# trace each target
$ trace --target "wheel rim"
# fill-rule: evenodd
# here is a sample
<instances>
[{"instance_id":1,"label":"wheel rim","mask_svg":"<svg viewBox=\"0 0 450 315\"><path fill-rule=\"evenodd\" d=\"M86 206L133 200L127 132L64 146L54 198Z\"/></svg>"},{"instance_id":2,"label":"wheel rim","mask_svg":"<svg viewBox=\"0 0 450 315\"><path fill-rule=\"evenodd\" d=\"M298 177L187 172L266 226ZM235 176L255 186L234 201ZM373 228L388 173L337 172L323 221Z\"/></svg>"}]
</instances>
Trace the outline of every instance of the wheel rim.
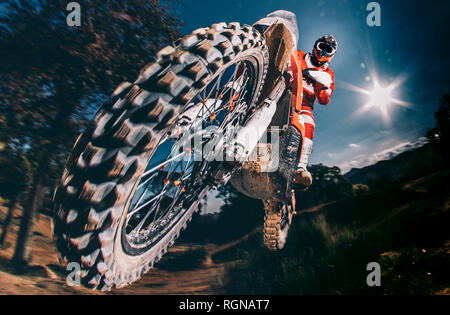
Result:
<instances>
[{"instance_id":1,"label":"wheel rim","mask_svg":"<svg viewBox=\"0 0 450 315\"><path fill-rule=\"evenodd\" d=\"M196 201L197 196L207 185L207 179L213 164L210 159L215 150L198 153L195 149L181 150L178 142L167 138L167 131L154 150L145 172L141 177L131 198L122 229L122 243L126 252L131 255L140 255L159 242L184 215L191 204ZM209 127L219 133L232 126L240 125L245 118L256 90L257 70L256 62L251 56L237 61L227 67L213 78L210 83L191 100L186 107L202 105L200 112L188 128L189 132L201 120L202 131ZM206 133L206 139L200 143L203 147L213 142L214 133L209 138ZM234 90L235 84L240 80L240 90ZM208 103L209 98L216 100L212 105ZM222 100L218 107L217 100ZM226 89L231 84L232 88Z\"/></svg>"}]
</instances>

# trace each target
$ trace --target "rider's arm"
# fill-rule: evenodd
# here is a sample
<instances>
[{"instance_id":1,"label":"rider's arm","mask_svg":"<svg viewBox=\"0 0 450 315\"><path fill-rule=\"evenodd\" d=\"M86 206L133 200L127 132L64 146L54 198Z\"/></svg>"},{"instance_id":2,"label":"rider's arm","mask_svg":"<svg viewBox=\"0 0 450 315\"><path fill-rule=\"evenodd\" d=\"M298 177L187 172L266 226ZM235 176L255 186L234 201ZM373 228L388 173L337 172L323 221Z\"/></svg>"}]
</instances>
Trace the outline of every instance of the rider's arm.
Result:
<instances>
[{"instance_id":1,"label":"rider's arm","mask_svg":"<svg viewBox=\"0 0 450 315\"><path fill-rule=\"evenodd\" d=\"M330 101L332 94L333 94L335 85L334 80L334 76L333 72L329 69L327 69L327 71L321 73L330 75L330 80L326 80L322 83L316 82L314 89L317 100L321 105L328 105Z\"/></svg>"}]
</instances>

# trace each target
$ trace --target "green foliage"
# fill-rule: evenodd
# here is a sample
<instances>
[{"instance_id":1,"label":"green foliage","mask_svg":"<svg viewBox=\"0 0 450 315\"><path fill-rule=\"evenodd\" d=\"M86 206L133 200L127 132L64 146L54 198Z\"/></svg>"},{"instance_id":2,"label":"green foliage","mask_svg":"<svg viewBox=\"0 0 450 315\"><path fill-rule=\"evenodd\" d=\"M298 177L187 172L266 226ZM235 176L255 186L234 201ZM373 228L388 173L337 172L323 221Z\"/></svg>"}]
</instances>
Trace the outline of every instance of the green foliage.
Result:
<instances>
[{"instance_id":1,"label":"green foliage","mask_svg":"<svg viewBox=\"0 0 450 315\"><path fill-rule=\"evenodd\" d=\"M398 252L392 252L384 253L381 258L381 264L385 267L382 274L383 284L391 294L399 295L434 294L442 290L449 289L442 283L450 283L450 276L448 272L448 266L450 265L449 242L442 248L435 249L433 248L420 248L410 247L403 249Z\"/></svg>"},{"instance_id":2,"label":"green foliage","mask_svg":"<svg viewBox=\"0 0 450 315\"><path fill-rule=\"evenodd\" d=\"M279 252L271 252L264 248L261 236L242 252L242 248L236 250L235 259L242 259L243 263L230 267L225 278L224 293L231 294L428 294L450 287L450 281L447 270L449 261L448 251L448 240L450 236L446 224L449 218L446 208L448 194L440 192L436 195L405 191L388 191L358 196L324 207L320 212L295 216L285 248ZM366 283L367 272L366 267L369 262L380 262L382 274L382 287L368 287ZM387 258L392 251L400 252L401 256L393 260ZM427 247L427 253L434 253L426 256L420 251ZM447 242L446 248L439 249Z\"/></svg>"},{"instance_id":3,"label":"green foliage","mask_svg":"<svg viewBox=\"0 0 450 315\"><path fill-rule=\"evenodd\" d=\"M6 148L0 151L0 169L3 169L0 173L0 195L9 199L15 198L18 194L24 190L30 179L30 172L31 166L24 153L19 151L16 151Z\"/></svg>"},{"instance_id":4,"label":"green foliage","mask_svg":"<svg viewBox=\"0 0 450 315\"><path fill-rule=\"evenodd\" d=\"M439 108L434 115L436 122L436 126L428 131L426 135L430 142L437 150L442 156L447 164L450 160L450 94L445 94L441 99Z\"/></svg>"},{"instance_id":5,"label":"green foliage","mask_svg":"<svg viewBox=\"0 0 450 315\"><path fill-rule=\"evenodd\" d=\"M152 58L160 48L178 38L180 21L169 13L171 8L161 6L159 1L130 0L118 1L81 0L81 27L71 27L66 24L68 1L58 0L22 1L8 0L2 2L2 13L0 17L0 81L0 147L14 155L23 155L30 163L29 172L37 176L45 175L44 185L51 187L60 176L63 163L77 135L84 129L99 107L116 86L124 80L134 80L140 68ZM0 165L2 170L9 166L3 158ZM15 178L20 182L20 175Z\"/></svg>"},{"instance_id":6,"label":"green foliage","mask_svg":"<svg viewBox=\"0 0 450 315\"><path fill-rule=\"evenodd\" d=\"M350 183L341 173L340 169L336 166L330 167L320 164L308 167L314 181L307 191L303 192L297 192L296 196L298 208L305 208L327 202L341 199L352 195L353 191L352 185Z\"/></svg>"},{"instance_id":7,"label":"green foliage","mask_svg":"<svg viewBox=\"0 0 450 315\"><path fill-rule=\"evenodd\" d=\"M355 195L359 195L364 194L370 191L369 187L367 185L361 184L354 184L353 186L352 184L353 192Z\"/></svg>"},{"instance_id":8,"label":"green foliage","mask_svg":"<svg viewBox=\"0 0 450 315\"><path fill-rule=\"evenodd\" d=\"M67 0L7 0L2 2L0 18L0 82L0 148L24 155L31 165L29 172L32 176L25 201L20 200L24 207L13 260L17 267L25 266L30 259L33 222L37 212L47 203L51 207L50 196L62 172L62 165L78 134L89 124L98 108L105 102L115 86L125 80L134 81L140 68L156 54L157 50L179 37L179 20L171 15L168 8L161 6L158 0L129 0L117 1L83 0L78 1L81 7L81 26L73 27L67 25ZM15 187L17 196L28 184L25 177L16 176L21 185ZM4 160L0 165L2 169L10 165Z\"/></svg>"},{"instance_id":9,"label":"green foliage","mask_svg":"<svg viewBox=\"0 0 450 315\"><path fill-rule=\"evenodd\" d=\"M433 144L427 143L420 147L412 150L403 152L391 159L380 161L372 165L359 169L353 169L345 175L351 183L356 184L361 183L369 186L371 191L375 191L399 188L406 182L415 179L426 176L444 168L445 166L441 157L433 148Z\"/></svg>"},{"instance_id":10,"label":"green foliage","mask_svg":"<svg viewBox=\"0 0 450 315\"><path fill-rule=\"evenodd\" d=\"M245 264L231 269L225 288L227 293L240 294L334 294L349 293L347 287L357 284L357 288L353 287L351 290L363 289L357 280L358 276L365 280L363 273L365 265L361 256L355 255L354 250L361 249L359 244L355 242L358 235L346 228L337 230L331 227L324 216L302 218L301 223L295 225L290 232L290 238L286 248L279 252L269 252L264 248L254 249ZM352 270L352 268L359 263L359 268ZM240 282L236 279L240 273Z\"/></svg>"}]
</instances>

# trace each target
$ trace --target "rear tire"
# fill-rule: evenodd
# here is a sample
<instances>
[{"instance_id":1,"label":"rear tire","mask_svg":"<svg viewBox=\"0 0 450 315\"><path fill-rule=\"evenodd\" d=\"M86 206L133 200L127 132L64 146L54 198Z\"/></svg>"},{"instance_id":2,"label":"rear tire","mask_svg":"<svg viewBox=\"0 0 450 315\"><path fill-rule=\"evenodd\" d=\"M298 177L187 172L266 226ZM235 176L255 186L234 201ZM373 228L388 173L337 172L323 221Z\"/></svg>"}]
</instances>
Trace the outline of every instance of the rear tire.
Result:
<instances>
[{"instance_id":1,"label":"rear tire","mask_svg":"<svg viewBox=\"0 0 450 315\"><path fill-rule=\"evenodd\" d=\"M55 213L53 230L59 252L66 261L79 263L81 267L81 284L88 287L109 290L113 287L122 287L137 280L158 261L189 221L201 196L192 202L183 215L158 243L143 253L132 255L125 250L121 235L123 223L136 188L159 141L189 102L209 84L224 69L242 59L252 58L257 66L257 74L252 102L256 102L266 74L268 55L263 37L250 26L237 23L219 23L207 28L201 28L184 37L176 47L168 46L158 53L156 61L144 67L134 83L124 82L114 91L111 99L101 107L90 127L78 138L66 163L61 181L54 194Z\"/></svg>"},{"instance_id":2,"label":"rear tire","mask_svg":"<svg viewBox=\"0 0 450 315\"><path fill-rule=\"evenodd\" d=\"M264 226L263 230L264 236L264 243L267 248L272 251L278 251L282 249L285 245L287 238L288 232L292 218L291 213L290 205L284 204L279 202L271 201L263 201L265 210Z\"/></svg>"}]
</instances>

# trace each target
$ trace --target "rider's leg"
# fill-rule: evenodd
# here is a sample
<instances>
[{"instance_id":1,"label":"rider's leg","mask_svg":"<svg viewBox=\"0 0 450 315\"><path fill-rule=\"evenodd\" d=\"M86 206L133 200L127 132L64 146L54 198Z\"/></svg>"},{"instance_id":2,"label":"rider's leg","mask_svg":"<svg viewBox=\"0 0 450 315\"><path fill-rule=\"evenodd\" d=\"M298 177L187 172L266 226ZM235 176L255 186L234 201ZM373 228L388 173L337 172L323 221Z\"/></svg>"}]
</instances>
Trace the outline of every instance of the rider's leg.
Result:
<instances>
[{"instance_id":1,"label":"rider's leg","mask_svg":"<svg viewBox=\"0 0 450 315\"><path fill-rule=\"evenodd\" d=\"M311 110L304 110L302 109L300 114L303 119L305 130L302 151L298 165L297 170L294 176L294 182L301 185L308 186L312 185L312 177L307 169L308 159L312 151L313 139L314 133L315 121Z\"/></svg>"}]
</instances>

